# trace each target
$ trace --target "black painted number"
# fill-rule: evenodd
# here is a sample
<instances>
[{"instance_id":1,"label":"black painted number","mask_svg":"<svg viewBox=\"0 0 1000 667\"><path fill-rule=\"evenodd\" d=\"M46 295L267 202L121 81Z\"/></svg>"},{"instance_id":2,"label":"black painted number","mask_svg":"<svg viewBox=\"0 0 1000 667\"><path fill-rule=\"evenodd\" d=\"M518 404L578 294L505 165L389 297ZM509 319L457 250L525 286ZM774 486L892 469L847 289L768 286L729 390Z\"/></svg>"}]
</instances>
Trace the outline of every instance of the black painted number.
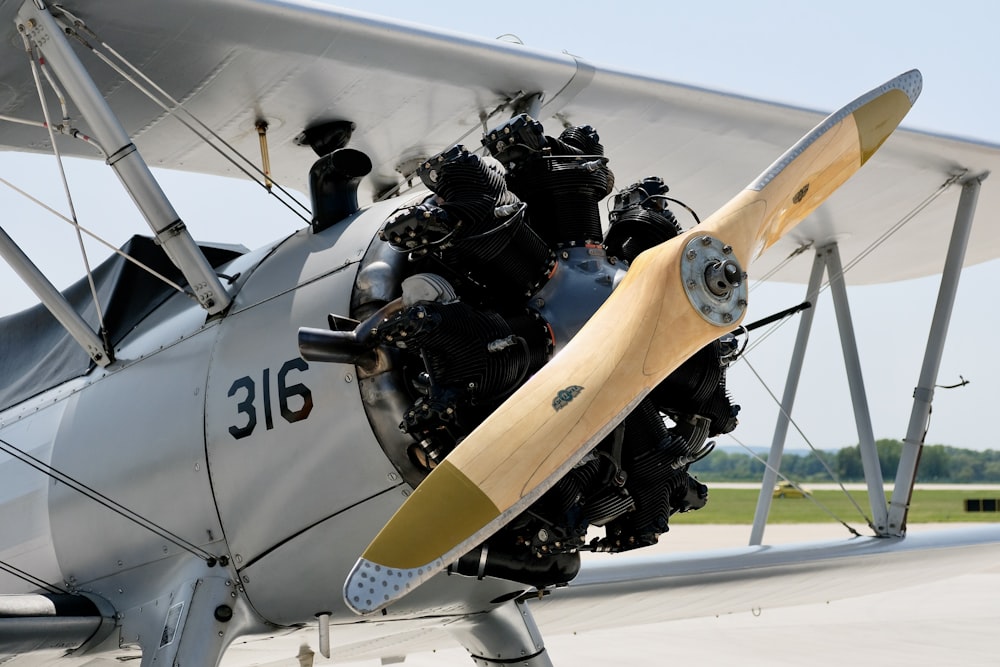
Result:
<instances>
[{"instance_id":1,"label":"black painted number","mask_svg":"<svg viewBox=\"0 0 1000 667\"><path fill-rule=\"evenodd\" d=\"M283 419L290 424L306 419L313 408L313 402L311 390L300 382L288 385L288 374L294 371L302 372L308 370L308 364L300 358L294 358L285 362L278 371L276 384L279 411ZM241 425L231 425L228 430L235 439L241 439L252 434L258 423L255 381L249 376L244 376L234 381L229 390L228 396L233 397L242 394L236 406L238 414L245 415L245 422ZM262 370L262 403L265 427L268 431L274 428L271 400L270 367Z\"/></svg>"},{"instance_id":2,"label":"black painted number","mask_svg":"<svg viewBox=\"0 0 1000 667\"><path fill-rule=\"evenodd\" d=\"M242 389L246 391L246 395L237 405L237 409L238 413L247 415L247 419L244 426L238 426L234 425L229 427L229 431L234 438L239 439L251 435L257 424L257 419L256 410L253 404L255 397L255 386L253 380L247 375L236 380L230 388L228 396L233 397L236 393Z\"/></svg>"},{"instance_id":3,"label":"black painted number","mask_svg":"<svg viewBox=\"0 0 1000 667\"><path fill-rule=\"evenodd\" d=\"M285 362L279 370L277 378L279 406L282 417L289 423L293 423L306 419L309 415L313 407L312 395L310 390L303 383L287 384L287 374L293 370L304 371L308 369L308 365L302 358L294 358ZM289 401L290 397L300 397L302 406L294 410L289 407Z\"/></svg>"}]
</instances>

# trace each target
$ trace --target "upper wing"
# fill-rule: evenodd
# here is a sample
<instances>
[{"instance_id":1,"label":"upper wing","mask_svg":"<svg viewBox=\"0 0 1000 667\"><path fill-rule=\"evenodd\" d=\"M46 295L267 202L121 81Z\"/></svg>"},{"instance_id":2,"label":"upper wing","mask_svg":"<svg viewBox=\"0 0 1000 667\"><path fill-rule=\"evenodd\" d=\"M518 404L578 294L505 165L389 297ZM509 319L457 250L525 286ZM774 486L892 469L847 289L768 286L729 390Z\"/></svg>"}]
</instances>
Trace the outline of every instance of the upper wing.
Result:
<instances>
[{"instance_id":1,"label":"upper wing","mask_svg":"<svg viewBox=\"0 0 1000 667\"><path fill-rule=\"evenodd\" d=\"M412 172L417 160L460 141L475 147L482 130L507 118L528 94L544 93L540 120L592 125L599 130L619 183L629 183L650 175L662 176L673 194L700 212L713 211L826 114L681 85L654 78L598 68L568 55L543 53L519 45L479 40L324 7L260 0L182 0L144 5L141 13L128 0L72 1L64 6L235 148L255 160L259 155L256 121L267 121L273 175L279 183L302 189L314 154L294 141L304 128L329 120L349 120L356 125L352 145L370 154L375 168L367 183L371 192L386 192ZM977 174L1000 166L1000 147L902 130L894 135L862 176L852 181L755 265L760 276L802 245L837 240L846 259L856 256L956 174ZM98 84L151 165L235 176L237 169L87 52L84 57ZM880 252L895 261L867 261L852 271L852 283L886 281L940 272L940 254L957 202L957 187L935 200ZM0 8L4 36L0 66L0 114L41 120L37 97L14 24L15 7ZM36 127L0 122L0 145L19 150L47 150L47 133ZM966 261L973 264L1000 255L998 232L980 226L973 235ZM979 211L989 217L1000 209L1000 196L987 187L980 196ZM780 280L806 280L810 262L792 263L775 276ZM91 147L73 142L63 152L94 156Z\"/></svg>"}]
</instances>

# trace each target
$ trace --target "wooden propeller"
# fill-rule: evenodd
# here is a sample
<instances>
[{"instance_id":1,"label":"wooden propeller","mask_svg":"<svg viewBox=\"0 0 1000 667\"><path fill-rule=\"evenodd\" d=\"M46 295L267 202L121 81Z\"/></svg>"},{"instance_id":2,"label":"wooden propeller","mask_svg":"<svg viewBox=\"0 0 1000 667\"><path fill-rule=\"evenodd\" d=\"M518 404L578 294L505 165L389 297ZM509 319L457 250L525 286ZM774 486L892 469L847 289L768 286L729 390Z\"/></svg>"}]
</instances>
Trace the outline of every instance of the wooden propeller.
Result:
<instances>
[{"instance_id":1,"label":"wooden propeller","mask_svg":"<svg viewBox=\"0 0 1000 667\"><path fill-rule=\"evenodd\" d=\"M362 554L344 584L345 602L358 614L372 613L392 603L490 536L541 496L624 418L642 398L692 354L739 323L747 307L744 267L815 209L867 161L899 124L921 91L921 74L913 69L857 99L820 123L749 185L703 223L676 238L640 254L622 282L570 343L464 440L415 490Z\"/></svg>"}]
</instances>

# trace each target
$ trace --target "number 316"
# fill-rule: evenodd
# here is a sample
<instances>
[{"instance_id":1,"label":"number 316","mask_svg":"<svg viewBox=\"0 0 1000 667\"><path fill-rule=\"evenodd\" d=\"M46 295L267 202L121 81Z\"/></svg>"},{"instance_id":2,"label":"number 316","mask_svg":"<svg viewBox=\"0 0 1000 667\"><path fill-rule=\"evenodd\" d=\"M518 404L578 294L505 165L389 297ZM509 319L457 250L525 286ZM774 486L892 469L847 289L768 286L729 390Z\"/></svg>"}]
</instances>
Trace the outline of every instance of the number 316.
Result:
<instances>
[{"instance_id":1,"label":"number 316","mask_svg":"<svg viewBox=\"0 0 1000 667\"><path fill-rule=\"evenodd\" d=\"M308 364L300 358L295 358L285 362L278 371L276 380L279 410L281 415L289 424L306 419L314 406L311 391L303 383L287 384L287 374L293 370L304 371L308 369ZM231 425L228 430L235 439L241 439L252 434L258 423L257 409L255 405L256 393L256 384L250 376L244 376L234 381L229 390L228 397L233 397L241 390L245 390L245 395L237 405L238 413L246 415L246 422L243 426ZM271 401L270 368L264 368L262 374L262 404L266 429L270 430L274 428ZM295 396L301 397L302 406L294 410L289 407L289 399Z\"/></svg>"}]
</instances>

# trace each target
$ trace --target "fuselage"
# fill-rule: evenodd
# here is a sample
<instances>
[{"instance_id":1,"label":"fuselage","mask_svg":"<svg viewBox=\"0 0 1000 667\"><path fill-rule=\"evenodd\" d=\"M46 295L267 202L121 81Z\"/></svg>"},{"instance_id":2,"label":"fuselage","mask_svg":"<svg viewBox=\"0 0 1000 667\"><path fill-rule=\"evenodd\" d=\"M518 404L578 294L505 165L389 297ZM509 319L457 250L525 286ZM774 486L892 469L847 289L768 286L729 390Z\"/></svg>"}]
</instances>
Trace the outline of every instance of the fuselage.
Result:
<instances>
[{"instance_id":1,"label":"fuselage","mask_svg":"<svg viewBox=\"0 0 1000 667\"><path fill-rule=\"evenodd\" d=\"M308 363L299 356L296 333L300 326L327 327L328 313L349 314L361 264L383 220L397 204L374 206L318 234L307 228L271 246L242 256L220 270L234 277L234 302L224 317L208 318L195 302L177 293L146 318L115 348L116 362L34 396L0 414L0 438L186 542L222 559L230 576L260 618L275 624L301 624L319 613L356 620L341 603L342 580L359 553L411 490L376 438L364 408L355 365ZM136 608L161 595L179 565L198 557L181 546L16 459L5 457L0 466L0 559L48 583L102 597L118 611ZM415 597L399 615L425 606L465 612L518 586L441 576L442 583ZM36 586L0 573L0 591L29 592Z\"/></svg>"}]
</instances>

